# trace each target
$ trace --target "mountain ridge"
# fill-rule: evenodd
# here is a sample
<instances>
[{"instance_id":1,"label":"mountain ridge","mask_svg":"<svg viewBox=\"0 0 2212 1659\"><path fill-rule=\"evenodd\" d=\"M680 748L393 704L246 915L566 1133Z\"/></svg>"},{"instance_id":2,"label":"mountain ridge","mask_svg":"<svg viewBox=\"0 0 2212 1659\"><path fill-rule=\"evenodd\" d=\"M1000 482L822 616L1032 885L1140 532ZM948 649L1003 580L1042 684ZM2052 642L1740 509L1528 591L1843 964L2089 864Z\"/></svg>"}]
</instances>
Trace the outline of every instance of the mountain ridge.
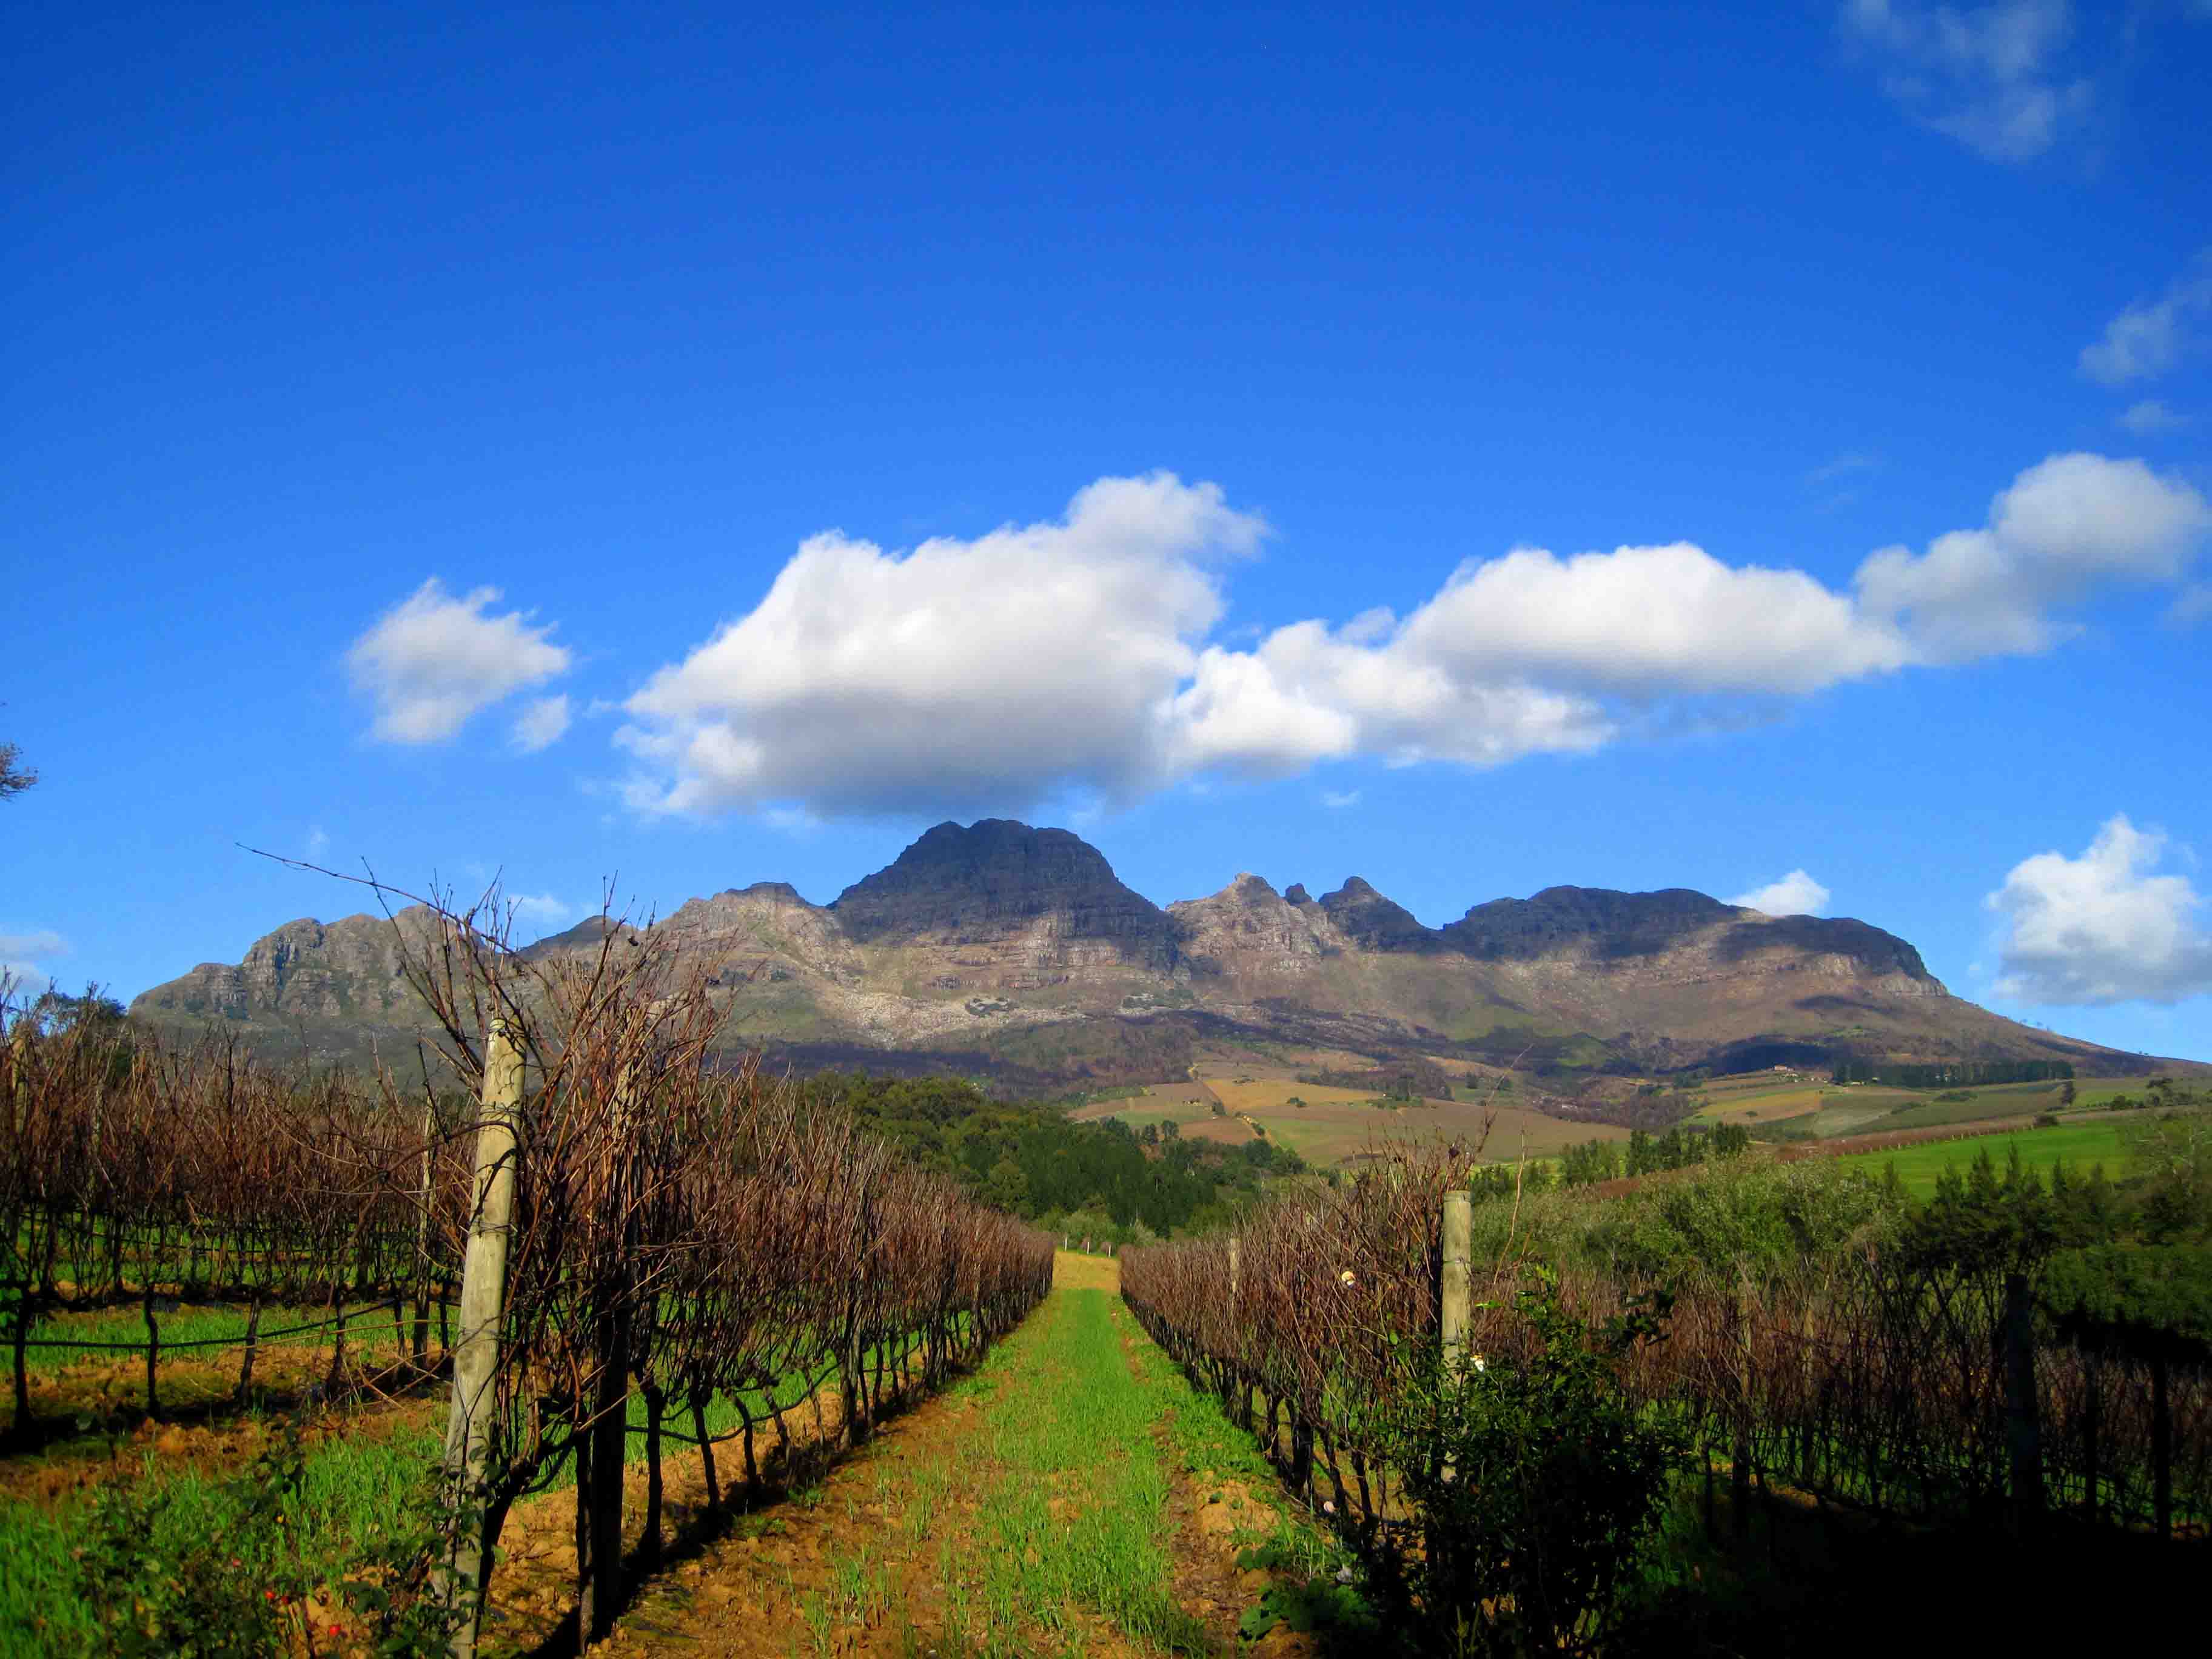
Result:
<instances>
[{"instance_id":1,"label":"mountain ridge","mask_svg":"<svg viewBox=\"0 0 2212 1659\"><path fill-rule=\"evenodd\" d=\"M1115 1044L1152 1066L1201 1042L1255 1041L1389 1059L1420 1052L1553 1071L1661 1072L1750 1059L2067 1059L2084 1072L2124 1073L2143 1060L2014 1023L1952 995L1905 939L1856 918L1772 917L1684 888L1638 893L1563 885L1473 904L1458 921L1432 929L1357 875L1318 898L1242 872L1217 893L1158 906L1121 882L1102 852L1067 830L988 819L933 826L887 865L817 905L783 881L760 881L687 902L646 925L708 966L735 1034L797 1056L938 1058L1042 1081L1093 1081L1126 1068ZM292 1036L337 1056L352 1046L343 1028L405 1033L416 1024L398 959L417 913L289 922L257 942L237 965L206 962L134 1000L132 1013L156 1025L220 1022ZM596 917L525 948L530 959L598 947L606 921Z\"/></svg>"}]
</instances>

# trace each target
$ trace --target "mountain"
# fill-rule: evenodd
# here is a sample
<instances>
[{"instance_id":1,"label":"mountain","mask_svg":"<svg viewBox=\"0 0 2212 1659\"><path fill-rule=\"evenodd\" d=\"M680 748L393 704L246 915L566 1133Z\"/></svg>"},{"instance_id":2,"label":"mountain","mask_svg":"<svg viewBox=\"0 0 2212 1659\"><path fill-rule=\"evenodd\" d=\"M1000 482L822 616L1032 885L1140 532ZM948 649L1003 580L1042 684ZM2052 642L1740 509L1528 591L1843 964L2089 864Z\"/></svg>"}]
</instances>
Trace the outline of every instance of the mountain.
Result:
<instances>
[{"instance_id":1,"label":"mountain","mask_svg":"<svg viewBox=\"0 0 2212 1659\"><path fill-rule=\"evenodd\" d=\"M1316 900L1302 883L1281 890L1247 872L1212 896L1158 907L1121 882L1099 851L1067 830L988 819L935 826L882 869L817 906L781 881L728 890L641 924L710 973L736 1038L768 1044L793 1062L983 1072L1018 1088L1176 1076L1207 1045L1260 1042L1389 1061L1417 1054L1489 1062L1551 1076L1823 1062L1840 1055L1886 1060L2067 1060L2086 1074L2141 1072L2146 1060L2010 1022L1949 994L1907 941L1858 920L1769 916L1683 889L1639 894L1567 886L1476 904L1457 921L1433 929L1356 876ZM237 966L208 963L136 1000L133 1015L172 1028L218 1024L268 1044L340 1060L410 1043L423 1023L401 965L428 920L422 911L289 923L254 945ZM598 917L522 951L531 961L599 948L608 923Z\"/></svg>"}]
</instances>

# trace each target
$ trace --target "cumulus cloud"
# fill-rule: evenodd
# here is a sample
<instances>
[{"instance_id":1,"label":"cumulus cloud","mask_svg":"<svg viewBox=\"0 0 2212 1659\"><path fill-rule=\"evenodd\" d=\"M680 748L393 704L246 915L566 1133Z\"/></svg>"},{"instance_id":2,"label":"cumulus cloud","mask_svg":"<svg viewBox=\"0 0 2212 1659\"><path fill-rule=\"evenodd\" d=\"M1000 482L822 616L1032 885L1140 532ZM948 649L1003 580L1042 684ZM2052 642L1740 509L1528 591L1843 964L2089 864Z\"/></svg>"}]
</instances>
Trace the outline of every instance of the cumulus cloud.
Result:
<instances>
[{"instance_id":1,"label":"cumulus cloud","mask_svg":"<svg viewBox=\"0 0 2212 1659\"><path fill-rule=\"evenodd\" d=\"M1322 805L1333 810L1350 808L1358 805L1361 798L1361 792L1358 789L1342 792L1324 791L1321 796Z\"/></svg>"},{"instance_id":2,"label":"cumulus cloud","mask_svg":"<svg viewBox=\"0 0 2212 1659\"><path fill-rule=\"evenodd\" d=\"M1077 494L1061 520L1000 529L971 540L935 538L901 555L834 531L806 540L757 608L652 679L625 705L633 718L619 739L673 780L635 788L632 799L656 810L696 810L785 798L827 811L945 808L978 800L1028 802L1054 786L1129 793L1158 781L1162 710L1195 665L1196 643L1222 614L1219 574L1224 562L1254 550L1266 529L1260 518L1229 508L1218 488L1162 474L1100 480Z\"/></svg>"},{"instance_id":3,"label":"cumulus cloud","mask_svg":"<svg viewBox=\"0 0 2212 1659\"><path fill-rule=\"evenodd\" d=\"M2113 387L2160 375L2173 368L2198 343L2197 325L2212 310L2212 250L2206 250L2158 299L2132 304L2112 319L2099 340L2082 349L2078 361L2081 373L2101 384ZM2139 403L2125 419L2144 410L2161 410L2161 404Z\"/></svg>"},{"instance_id":4,"label":"cumulus cloud","mask_svg":"<svg viewBox=\"0 0 2212 1659\"><path fill-rule=\"evenodd\" d=\"M1773 916L1815 915L1823 913L1831 897L1831 890L1800 867L1783 878L1725 901L1729 904L1754 909Z\"/></svg>"},{"instance_id":5,"label":"cumulus cloud","mask_svg":"<svg viewBox=\"0 0 2212 1659\"><path fill-rule=\"evenodd\" d=\"M571 653L550 642L550 626L532 626L526 613L484 614L501 596L495 587L479 587L461 597L450 596L434 576L367 630L349 648L346 659L355 685L374 699L377 710L373 735L387 743L422 744L448 739L475 714L522 689L567 672Z\"/></svg>"},{"instance_id":6,"label":"cumulus cloud","mask_svg":"<svg viewBox=\"0 0 2212 1659\"><path fill-rule=\"evenodd\" d=\"M1877 550L1863 563L1854 580L1860 611L1893 620L1911 639L1914 660L1956 663L1988 654L2032 653L2049 648L2063 629L2051 611L2106 580L2166 581L2180 576L2212 520L2212 507L2186 483L2157 475L2142 462L2076 453L2052 457L2023 472L1995 499L1986 526L1947 532L1917 556L1901 545Z\"/></svg>"},{"instance_id":7,"label":"cumulus cloud","mask_svg":"<svg viewBox=\"0 0 2212 1659\"><path fill-rule=\"evenodd\" d=\"M1899 0L1848 0L1841 10L1844 37L1876 60L1885 91L1913 118L1993 161L2023 161L2046 152L2068 125L2086 114L2093 97L2088 81L2069 76L2062 64L2074 27L2066 0L2008 0L1969 9L1900 3Z\"/></svg>"},{"instance_id":8,"label":"cumulus cloud","mask_svg":"<svg viewBox=\"0 0 2212 1659\"><path fill-rule=\"evenodd\" d=\"M571 721L569 698L564 694L534 700L528 704L514 722L511 732L512 745L520 752L526 754L539 752L558 740L568 730Z\"/></svg>"},{"instance_id":9,"label":"cumulus cloud","mask_svg":"<svg viewBox=\"0 0 2212 1659\"><path fill-rule=\"evenodd\" d=\"M640 763L629 799L648 812L795 806L811 813L1020 809L1058 790L1121 799L1195 774L1284 777L1334 758L1497 766L1530 755L1589 752L1655 717L1698 723L1743 700L1794 696L1918 665L2048 648L2065 630L2056 608L2106 582L2179 580L2212 514L2195 491L2136 462L2063 454L2027 470L1996 497L1984 526L1870 555L1847 592L1790 568L1729 564L1685 542L1565 555L1528 546L1464 563L1407 617L1373 607L1340 624L1308 617L1230 643L1210 637L1224 612L1224 572L1263 537L1260 520L1228 506L1219 489L1164 475L1101 480L1076 495L1062 519L892 552L832 531L805 541L758 604L633 695L617 739Z\"/></svg>"},{"instance_id":10,"label":"cumulus cloud","mask_svg":"<svg viewBox=\"0 0 2212 1659\"><path fill-rule=\"evenodd\" d=\"M2123 813L2106 821L2087 849L2076 859L2052 850L2021 860L1984 902L2002 918L2000 994L2033 1004L2100 1006L2130 1000L2172 1003L2212 989L2212 942L2197 919L2203 902L2186 876L2153 873L2166 856L2167 837L2157 830L2138 830Z\"/></svg>"}]
</instances>

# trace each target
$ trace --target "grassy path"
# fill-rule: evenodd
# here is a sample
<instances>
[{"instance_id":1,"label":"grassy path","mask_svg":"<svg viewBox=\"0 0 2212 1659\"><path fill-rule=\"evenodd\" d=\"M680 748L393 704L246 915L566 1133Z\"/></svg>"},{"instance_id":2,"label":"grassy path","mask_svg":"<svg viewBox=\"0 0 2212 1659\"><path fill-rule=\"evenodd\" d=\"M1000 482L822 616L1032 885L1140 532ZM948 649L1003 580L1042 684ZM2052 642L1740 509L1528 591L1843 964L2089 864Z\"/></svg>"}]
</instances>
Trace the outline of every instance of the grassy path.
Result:
<instances>
[{"instance_id":1,"label":"grassy path","mask_svg":"<svg viewBox=\"0 0 2212 1659\"><path fill-rule=\"evenodd\" d=\"M1296 1623L1338 1565L1322 1538L1290 1515L1251 1445L1186 1385L1121 1306L1109 1264L1063 1256L1060 1285L1037 1314L959 1386L887 1426L876 1443L791 1502L753 1516L645 1591L604 1650L714 1656L1011 1655L1298 1654L1319 1650L1276 1615L1287 1608Z\"/></svg>"}]
</instances>

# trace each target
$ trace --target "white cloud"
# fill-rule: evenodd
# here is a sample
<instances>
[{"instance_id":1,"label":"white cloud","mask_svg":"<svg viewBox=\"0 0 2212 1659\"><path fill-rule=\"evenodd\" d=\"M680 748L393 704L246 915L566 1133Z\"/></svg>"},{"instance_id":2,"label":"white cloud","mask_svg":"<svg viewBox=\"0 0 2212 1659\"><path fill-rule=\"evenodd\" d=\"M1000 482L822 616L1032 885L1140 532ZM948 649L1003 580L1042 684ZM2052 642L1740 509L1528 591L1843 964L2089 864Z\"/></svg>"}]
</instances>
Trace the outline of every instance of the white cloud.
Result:
<instances>
[{"instance_id":1,"label":"white cloud","mask_svg":"<svg viewBox=\"0 0 2212 1659\"><path fill-rule=\"evenodd\" d=\"M1909 656L1904 641L1886 624L1867 623L1847 599L1801 571L1725 565L1693 544L1674 544L1560 556L1528 547L1456 570L1440 593L1409 618L1402 636L1420 655L1470 678L1525 677L1540 683L1635 695L1723 691L1802 692L1903 665Z\"/></svg>"},{"instance_id":2,"label":"white cloud","mask_svg":"<svg viewBox=\"0 0 2212 1659\"><path fill-rule=\"evenodd\" d=\"M70 947L64 938L52 930L40 929L18 933L0 933L0 990L16 999L24 1000L39 996L56 983L47 964L54 959L69 955Z\"/></svg>"},{"instance_id":3,"label":"white cloud","mask_svg":"<svg viewBox=\"0 0 2212 1659\"><path fill-rule=\"evenodd\" d=\"M42 960L68 954L69 947L63 937L49 929L15 933L0 933L0 957L31 960Z\"/></svg>"},{"instance_id":4,"label":"white cloud","mask_svg":"<svg viewBox=\"0 0 2212 1659\"><path fill-rule=\"evenodd\" d=\"M1729 904L1754 909L1773 916L1815 915L1823 913L1832 896L1828 889L1800 867L1778 879L1725 901Z\"/></svg>"},{"instance_id":5,"label":"white cloud","mask_svg":"<svg viewBox=\"0 0 2212 1659\"><path fill-rule=\"evenodd\" d=\"M657 810L697 810L785 799L822 811L937 810L980 800L1022 804L1055 787L1129 793L1158 781L1162 710L1195 665L1195 644L1222 613L1217 571L1224 561L1253 550L1265 530L1259 518L1228 508L1218 487L1156 475L1100 480L1077 494L1060 520L1001 528L971 540L935 538L902 555L832 531L806 540L757 607L647 683L626 705L633 719L620 740L672 779L634 788L633 801Z\"/></svg>"},{"instance_id":6,"label":"white cloud","mask_svg":"<svg viewBox=\"0 0 2212 1659\"><path fill-rule=\"evenodd\" d=\"M349 648L346 660L356 687L374 698L378 710L373 735L389 743L423 744L450 738L471 715L519 690L566 672L571 653L549 641L550 627L532 627L520 611L488 617L485 609L501 597L495 588L480 587L459 599L447 594L434 577L366 631Z\"/></svg>"},{"instance_id":7,"label":"white cloud","mask_svg":"<svg viewBox=\"0 0 2212 1659\"><path fill-rule=\"evenodd\" d=\"M2078 363L2083 374L2112 387L2160 375L2174 368L2197 343L2195 325L2212 310L2212 250L2206 250L2158 299L2130 305L2112 320L2099 340L2081 350ZM2163 406L2152 403L2137 404L2130 417L2140 410L2160 410Z\"/></svg>"},{"instance_id":8,"label":"white cloud","mask_svg":"<svg viewBox=\"0 0 2212 1659\"><path fill-rule=\"evenodd\" d=\"M2182 590L2166 612L2164 620L2170 627L2192 627L2212 619L2212 583L2197 583Z\"/></svg>"},{"instance_id":9,"label":"white cloud","mask_svg":"<svg viewBox=\"0 0 2212 1659\"><path fill-rule=\"evenodd\" d=\"M312 858L321 856L327 849L330 844L330 836L319 824L310 826L306 842L307 855Z\"/></svg>"},{"instance_id":10,"label":"white cloud","mask_svg":"<svg viewBox=\"0 0 2212 1659\"><path fill-rule=\"evenodd\" d=\"M512 745L520 752L526 754L539 752L557 740L568 731L571 719L569 699L565 694L534 700L526 706L514 724L511 734Z\"/></svg>"},{"instance_id":11,"label":"white cloud","mask_svg":"<svg viewBox=\"0 0 2212 1659\"><path fill-rule=\"evenodd\" d=\"M1850 451L1841 453L1830 461L1808 471L1805 476L1805 483L1814 486L1832 483L1840 479L1860 473L1877 470L1881 465L1881 457L1871 453Z\"/></svg>"},{"instance_id":12,"label":"white cloud","mask_svg":"<svg viewBox=\"0 0 2212 1659\"><path fill-rule=\"evenodd\" d=\"M2066 0L2008 0L1966 9L1879 0L1847 0L1841 11L1845 37L1876 57L1885 91L1914 118L1958 140L1987 159L2008 161L2029 160L2048 150L2066 126L2087 113L2093 95L2087 79L2068 77L2061 63L2074 26Z\"/></svg>"},{"instance_id":13,"label":"white cloud","mask_svg":"<svg viewBox=\"0 0 2212 1659\"><path fill-rule=\"evenodd\" d=\"M2051 850L2021 861L1984 902L2002 918L2000 994L2037 1004L2100 1006L2133 1000L2168 1004L2212 989L2212 942L2197 920L2203 902L2185 876L2152 874L2166 850L2167 839L2160 831L2138 831L2124 815L2116 815L2100 828L2089 848L2077 859Z\"/></svg>"},{"instance_id":14,"label":"white cloud","mask_svg":"<svg viewBox=\"0 0 2212 1659\"><path fill-rule=\"evenodd\" d=\"M2139 435L2150 435L2180 429L2189 424L2189 419L2158 399L2145 399L2134 404L2117 417L2120 424Z\"/></svg>"},{"instance_id":15,"label":"white cloud","mask_svg":"<svg viewBox=\"0 0 2212 1659\"><path fill-rule=\"evenodd\" d=\"M550 895L504 894L503 903L518 932L534 936L556 931L582 917L582 908Z\"/></svg>"},{"instance_id":16,"label":"white cloud","mask_svg":"<svg viewBox=\"0 0 2212 1659\"><path fill-rule=\"evenodd\" d=\"M2064 630L2052 609L2106 581L2179 581L2212 514L2197 492L2134 461L2063 454L2022 472L1994 501L1986 525L1941 536L1921 555L1899 546L1871 554L1846 592L1797 569L1726 563L1684 543L1565 555L1528 546L1465 563L1408 616L1367 608L1340 626L1313 617L1259 632L1249 646L1211 636L1224 616L1221 569L1264 533L1211 484L1187 485L1170 475L1099 481L1077 495L1062 520L892 552L832 532L806 540L759 604L631 696L618 740L641 763L625 793L646 812L787 808L818 816L886 811L1018 810L1057 791L1120 800L1180 778L1282 776L1347 757L1492 767L1536 753L1580 754L1614 740L1628 725L1706 723L1734 700L1796 696L1907 666L2047 648Z\"/></svg>"},{"instance_id":17,"label":"white cloud","mask_svg":"<svg viewBox=\"0 0 2212 1659\"><path fill-rule=\"evenodd\" d=\"M2021 473L1995 501L1985 527L1947 532L1919 556L1899 545L1878 550L1862 564L1854 580L1860 611L1894 620L1910 637L1916 661L1954 663L1988 654L2033 653L2049 648L2063 631L2050 609L2077 597L2101 580L2166 581L2179 578L2212 520L2212 507L2186 483L2158 476L2142 462L2077 453L2054 456Z\"/></svg>"},{"instance_id":18,"label":"white cloud","mask_svg":"<svg viewBox=\"0 0 2212 1659\"><path fill-rule=\"evenodd\" d=\"M1332 810L1346 809L1357 805L1361 799L1361 792L1358 789L1342 792L1325 791L1321 795L1322 805Z\"/></svg>"}]
</instances>

